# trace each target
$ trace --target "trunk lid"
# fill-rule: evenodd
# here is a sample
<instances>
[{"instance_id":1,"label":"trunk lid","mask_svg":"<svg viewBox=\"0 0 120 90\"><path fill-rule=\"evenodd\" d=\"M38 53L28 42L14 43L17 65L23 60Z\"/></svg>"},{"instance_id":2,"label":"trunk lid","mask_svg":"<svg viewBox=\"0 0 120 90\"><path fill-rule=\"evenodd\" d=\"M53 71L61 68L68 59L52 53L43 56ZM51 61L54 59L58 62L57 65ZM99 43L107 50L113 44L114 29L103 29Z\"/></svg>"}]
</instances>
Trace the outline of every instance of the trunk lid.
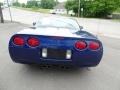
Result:
<instances>
[{"instance_id":1,"label":"trunk lid","mask_svg":"<svg viewBox=\"0 0 120 90\"><path fill-rule=\"evenodd\" d=\"M66 37L75 37L80 38L81 36L76 34L76 33L74 32L78 30L71 30L64 28L56 28L48 27L44 27L44 28L30 29L25 29L17 33L18 34L24 34L37 35L51 36L55 36Z\"/></svg>"},{"instance_id":2,"label":"trunk lid","mask_svg":"<svg viewBox=\"0 0 120 90\"><path fill-rule=\"evenodd\" d=\"M85 38L92 39L96 39L96 37L89 33L85 31L74 30L65 28L57 28L53 27L55 28L51 27L42 27L40 28L34 29L32 29L28 28L30 29L25 29L17 33L18 34L22 34L35 35L50 36L64 37L79 38Z\"/></svg>"}]
</instances>

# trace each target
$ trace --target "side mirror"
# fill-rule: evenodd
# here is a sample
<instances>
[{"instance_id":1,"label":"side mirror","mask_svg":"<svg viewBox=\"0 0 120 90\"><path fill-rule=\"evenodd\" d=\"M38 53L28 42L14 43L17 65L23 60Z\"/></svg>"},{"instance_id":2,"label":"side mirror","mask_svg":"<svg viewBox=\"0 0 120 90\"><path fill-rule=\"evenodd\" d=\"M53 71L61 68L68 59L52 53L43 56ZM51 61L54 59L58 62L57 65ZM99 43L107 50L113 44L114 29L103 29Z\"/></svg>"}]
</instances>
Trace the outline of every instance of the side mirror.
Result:
<instances>
[{"instance_id":1,"label":"side mirror","mask_svg":"<svg viewBox=\"0 0 120 90\"><path fill-rule=\"evenodd\" d=\"M33 22L33 26L37 25L36 24L36 22Z\"/></svg>"},{"instance_id":2,"label":"side mirror","mask_svg":"<svg viewBox=\"0 0 120 90\"><path fill-rule=\"evenodd\" d=\"M80 28L81 31L83 28L83 26L79 26Z\"/></svg>"},{"instance_id":3,"label":"side mirror","mask_svg":"<svg viewBox=\"0 0 120 90\"><path fill-rule=\"evenodd\" d=\"M30 28L35 29L36 29L35 24L36 26L36 22L33 22L32 25L34 26L30 26Z\"/></svg>"}]
</instances>

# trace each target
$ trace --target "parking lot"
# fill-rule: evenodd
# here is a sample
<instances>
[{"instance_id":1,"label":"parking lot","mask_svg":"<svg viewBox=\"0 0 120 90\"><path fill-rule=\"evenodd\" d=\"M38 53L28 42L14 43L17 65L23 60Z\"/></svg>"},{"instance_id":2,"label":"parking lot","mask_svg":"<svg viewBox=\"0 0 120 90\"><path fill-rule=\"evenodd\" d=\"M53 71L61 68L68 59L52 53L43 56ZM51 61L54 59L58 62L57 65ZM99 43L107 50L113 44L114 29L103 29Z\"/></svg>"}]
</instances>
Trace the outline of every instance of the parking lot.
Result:
<instances>
[{"instance_id":1,"label":"parking lot","mask_svg":"<svg viewBox=\"0 0 120 90\"><path fill-rule=\"evenodd\" d=\"M91 68L90 70L85 69L87 68L75 69L66 69L68 70L62 69L42 69L38 66L40 65L25 65L13 63L10 57L9 56L8 47L8 43L11 36L12 35L16 32L24 28L28 27L29 26L24 24L18 23L14 23L16 22L11 23L8 21L6 21L5 24L0 24L0 90L120 90L120 69L119 71L120 65L120 39L104 37L105 36L99 37L103 43L104 47L104 55L100 64L99 65L99 66Z\"/></svg>"}]
</instances>

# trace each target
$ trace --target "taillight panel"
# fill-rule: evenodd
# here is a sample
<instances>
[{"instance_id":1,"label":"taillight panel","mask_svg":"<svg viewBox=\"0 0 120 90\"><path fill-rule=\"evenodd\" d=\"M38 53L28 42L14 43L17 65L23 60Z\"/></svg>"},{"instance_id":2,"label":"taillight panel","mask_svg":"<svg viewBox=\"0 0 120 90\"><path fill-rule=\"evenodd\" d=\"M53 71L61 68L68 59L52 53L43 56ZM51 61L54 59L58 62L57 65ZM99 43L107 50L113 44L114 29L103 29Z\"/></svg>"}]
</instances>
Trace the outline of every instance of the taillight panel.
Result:
<instances>
[{"instance_id":1,"label":"taillight panel","mask_svg":"<svg viewBox=\"0 0 120 90\"><path fill-rule=\"evenodd\" d=\"M27 40L27 44L32 47L35 47L40 45L40 42L37 38L31 37Z\"/></svg>"},{"instance_id":2,"label":"taillight panel","mask_svg":"<svg viewBox=\"0 0 120 90\"><path fill-rule=\"evenodd\" d=\"M19 36L15 36L13 39L13 42L15 45L22 46L26 43L25 42L24 38Z\"/></svg>"},{"instance_id":3,"label":"taillight panel","mask_svg":"<svg viewBox=\"0 0 120 90\"><path fill-rule=\"evenodd\" d=\"M17 46L24 46L25 45L31 47L36 47L40 46L41 42L38 37L33 36L29 36L15 35L12 39L12 43ZM95 51L100 49L102 45L101 44L98 40L77 40L79 41L75 41L74 44L74 48L81 51L86 50L88 50Z\"/></svg>"},{"instance_id":4,"label":"taillight panel","mask_svg":"<svg viewBox=\"0 0 120 90\"><path fill-rule=\"evenodd\" d=\"M77 41L75 44L75 48L79 50L83 50L87 48L87 43L84 41Z\"/></svg>"},{"instance_id":5,"label":"taillight panel","mask_svg":"<svg viewBox=\"0 0 120 90\"><path fill-rule=\"evenodd\" d=\"M100 42L96 41L91 41L93 40L89 41L85 40L87 41L83 40L85 41L81 40L78 40L80 41L75 42L75 48L78 50L84 50L88 49L92 51L98 50L101 46Z\"/></svg>"},{"instance_id":6,"label":"taillight panel","mask_svg":"<svg viewBox=\"0 0 120 90\"><path fill-rule=\"evenodd\" d=\"M91 41L90 43L89 41L89 49L92 50L96 50L100 48L100 43L95 41Z\"/></svg>"},{"instance_id":7,"label":"taillight panel","mask_svg":"<svg viewBox=\"0 0 120 90\"><path fill-rule=\"evenodd\" d=\"M26 45L30 47L36 47L40 45L40 42L38 38L29 36L30 37L26 37L19 35L15 35L14 37L13 35L12 41L13 45L18 46L22 46Z\"/></svg>"}]
</instances>

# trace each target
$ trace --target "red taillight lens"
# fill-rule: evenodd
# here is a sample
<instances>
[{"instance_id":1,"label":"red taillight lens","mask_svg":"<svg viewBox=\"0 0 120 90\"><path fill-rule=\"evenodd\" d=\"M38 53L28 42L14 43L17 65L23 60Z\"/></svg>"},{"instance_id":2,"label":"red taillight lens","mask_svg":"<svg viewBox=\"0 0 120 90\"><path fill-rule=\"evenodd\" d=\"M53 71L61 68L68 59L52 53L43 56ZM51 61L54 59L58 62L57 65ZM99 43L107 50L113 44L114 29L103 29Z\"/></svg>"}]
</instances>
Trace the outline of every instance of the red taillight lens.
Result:
<instances>
[{"instance_id":1,"label":"red taillight lens","mask_svg":"<svg viewBox=\"0 0 120 90\"><path fill-rule=\"evenodd\" d=\"M13 43L16 45L23 46L25 42L23 38L18 36L16 36L15 38L14 36Z\"/></svg>"},{"instance_id":2,"label":"red taillight lens","mask_svg":"<svg viewBox=\"0 0 120 90\"><path fill-rule=\"evenodd\" d=\"M92 42L89 43L89 48L92 50L96 50L100 48L100 44L97 42L92 41Z\"/></svg>"},{"instance_id":3,"label":"red taillight lens","mask_svg":"<svg viewBox=\"0 0 120 90\"><path fill-rule=\"evenodd\" d=\"M32 37L30 38L29 38L27 42L29 46L34 47L39 46L40 43L38 39L33 37Z\"/></svg>"},{"instance_id":4,"label":"red taillight lens","mask_svg":"<svg viewBox=\"0 0 120 90\"><path fill-rule=\"evenodd\" d=\"M75 47L80 50L85 49L87 46L86 42L83 41L79 41L75 43Z\"/></svg>"}]
</instances>

